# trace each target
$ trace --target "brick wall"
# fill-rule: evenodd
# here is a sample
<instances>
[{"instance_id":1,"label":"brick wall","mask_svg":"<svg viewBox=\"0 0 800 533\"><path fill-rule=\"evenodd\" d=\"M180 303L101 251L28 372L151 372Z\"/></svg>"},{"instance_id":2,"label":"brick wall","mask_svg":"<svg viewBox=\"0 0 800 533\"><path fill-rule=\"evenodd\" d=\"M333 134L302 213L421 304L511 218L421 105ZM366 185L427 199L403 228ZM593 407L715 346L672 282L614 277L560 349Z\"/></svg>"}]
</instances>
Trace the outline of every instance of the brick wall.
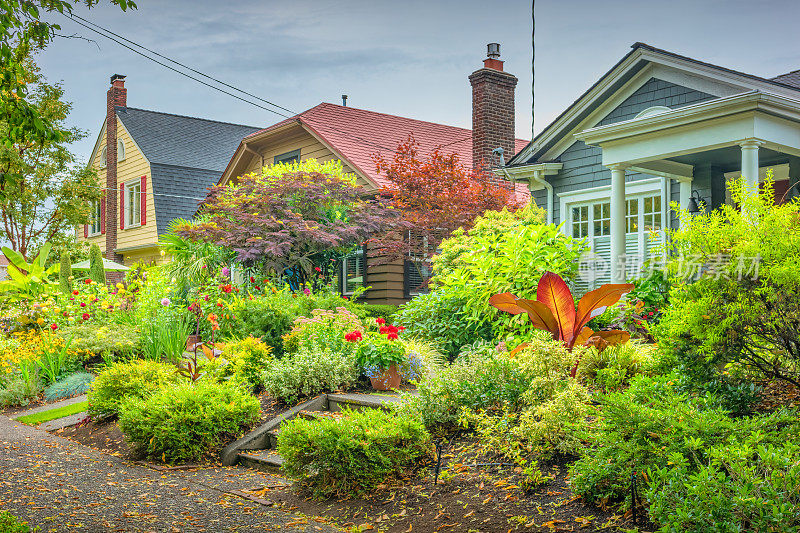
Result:
<instances>
[{"instance_id":1,"label":"brick wall","mask_svg":"<svg viewBox=\"0 0 800 533\"><path fill-rule=\"evenodd\" d=\"M515 153L515 87L518 81L515 76L502 71L502 61L486 59L484 68L477 70L469 76L472 89L472 113L473 167L483 169L495 167L498 163L492 155L492 149L503 147L505 160L508 161Z\"/></svg>"},{"instance_id":2,"label":"brick wall","mask_svg":"<svg viewBox=\"0 0 800 533\"><path fill-rule=\"evenodd\" d=\"M116 253L119 222L118 210L119 194L117 182L117 131L116 106L127 107L126 96L127 91L124 86L124 78L116 75L111 78L111 86L107 93L106 140L106 226L105 257L111 261L122 262L122 256Z\"/></svg>"}]
</instances>

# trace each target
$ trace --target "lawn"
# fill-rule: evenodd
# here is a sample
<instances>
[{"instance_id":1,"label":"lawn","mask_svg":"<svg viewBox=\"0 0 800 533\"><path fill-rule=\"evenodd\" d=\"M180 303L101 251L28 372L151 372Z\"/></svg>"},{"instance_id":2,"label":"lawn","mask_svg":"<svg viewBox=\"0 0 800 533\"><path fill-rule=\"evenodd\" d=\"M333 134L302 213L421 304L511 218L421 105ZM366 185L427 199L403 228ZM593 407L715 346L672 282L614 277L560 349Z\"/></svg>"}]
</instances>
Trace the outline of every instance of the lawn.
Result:
<instances>
[{"instance_id":1,"label":"lawn","mask_svg":"<svg viewBox=\"0 0 800 533\"><path fill-rule=\"evenodd\" d=\"M20 417L16 420L29 425L38 425L42 423L76 414L82 412L87 411L88 407L88 400L76 403L54 409L40 412Z\"/></svg>"}]
</instances>

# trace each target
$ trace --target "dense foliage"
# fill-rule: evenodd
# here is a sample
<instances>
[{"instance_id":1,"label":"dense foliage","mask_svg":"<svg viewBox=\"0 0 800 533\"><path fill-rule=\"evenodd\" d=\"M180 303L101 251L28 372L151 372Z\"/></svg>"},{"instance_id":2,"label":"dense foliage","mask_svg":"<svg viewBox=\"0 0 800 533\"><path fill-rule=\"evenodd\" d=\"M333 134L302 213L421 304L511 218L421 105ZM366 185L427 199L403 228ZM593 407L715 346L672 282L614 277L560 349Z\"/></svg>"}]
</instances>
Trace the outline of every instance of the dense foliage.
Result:
<instances>
[{"instance_id":1,"label":"dense foliage","mask_svg":"<svg viewBox=\"0 0 800 533\"><path fill-rule=\"evenodd\" d=\"M106 416L119 413L120 404L129 397L138 398L145 398L169 384L177 383L179 379L174 367L157 361L148 361L137 360L129 362L123 362L111 364L98 374L89 393L89 412L96 415Z\"/></svg>"}]
</instances>

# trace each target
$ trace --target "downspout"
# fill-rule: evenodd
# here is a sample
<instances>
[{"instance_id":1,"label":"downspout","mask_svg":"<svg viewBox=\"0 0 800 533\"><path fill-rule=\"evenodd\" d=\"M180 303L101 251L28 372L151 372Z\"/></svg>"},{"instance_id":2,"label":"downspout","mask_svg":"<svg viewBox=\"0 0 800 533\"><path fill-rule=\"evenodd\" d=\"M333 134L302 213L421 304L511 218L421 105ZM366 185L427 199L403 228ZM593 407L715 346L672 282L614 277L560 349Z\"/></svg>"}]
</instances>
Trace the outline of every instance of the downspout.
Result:
<instances>
[{"instance_id":1,"label":"downspout","mask_svg":"<svg viewBox=\"0 0 800 533\"><path fill-rule=\"evenodd\" d=\"M541 176L541 171L536 170L532 177L532 181L541 185L547 190L547 224L553 224L553 213L554 191L552 185L543 178ZM515 183L515 181L508 173L504 166L500 168L506 178L513 183Z\"/></svg>"}]
</instances>

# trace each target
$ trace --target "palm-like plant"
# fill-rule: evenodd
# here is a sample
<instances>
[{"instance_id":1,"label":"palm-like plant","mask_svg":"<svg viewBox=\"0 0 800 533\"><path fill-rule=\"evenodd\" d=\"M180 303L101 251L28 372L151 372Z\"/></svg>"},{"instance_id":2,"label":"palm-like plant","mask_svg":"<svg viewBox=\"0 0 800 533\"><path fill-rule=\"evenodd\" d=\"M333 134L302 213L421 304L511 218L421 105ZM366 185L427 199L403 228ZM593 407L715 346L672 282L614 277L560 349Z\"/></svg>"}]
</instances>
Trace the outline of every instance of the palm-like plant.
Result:
<instances>
[{"instance_id":1,"label":"palm-like plant","mask_svg":"<svg viewBox=\"0 0 800 533\"><path fill-rule=\"evenodd\" d=\"M166 254L170 255L171 260L165 268L166 274L171 277L175 277L181 286L187 286L197 284L205 272L213 271L217 268L226 265L232 258L233 254L227 249L206 241L199 240L195 241L180 236L175 233L175 227L186 227L196 223L185 219L175 219L170 223L168 232L161 236L159 246Z\"/></svg>"}]
</instances>

